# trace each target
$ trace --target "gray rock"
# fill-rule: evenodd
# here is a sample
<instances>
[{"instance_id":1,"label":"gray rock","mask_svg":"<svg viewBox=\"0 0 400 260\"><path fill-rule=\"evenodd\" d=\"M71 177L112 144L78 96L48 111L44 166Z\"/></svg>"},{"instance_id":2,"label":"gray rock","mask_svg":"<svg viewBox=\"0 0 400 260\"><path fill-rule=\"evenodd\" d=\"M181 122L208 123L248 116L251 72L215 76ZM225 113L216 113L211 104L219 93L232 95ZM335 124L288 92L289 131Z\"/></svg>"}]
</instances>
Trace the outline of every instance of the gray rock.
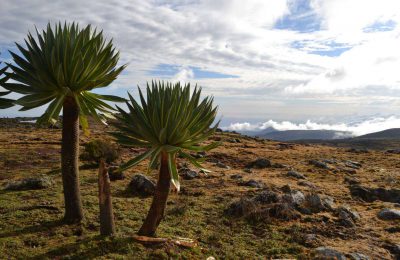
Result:
<instances>
[{"instance_id":1,"label":"gray rock","mask_svg":"<svg viewBox=\"0 0 400 260\"><path fill-rule=\"evenodd\" d=\"M144 197L153 195L155 191L156 186L155 183L145 176L141 174L137 174L132 177L132 179L129 184L127 190L135 195L144 196Z\"/></svg>"},{"instance_id":2,"label":"gray rock","mask_svg":"<svg viewBox=\"0 0 400 260\"><path fill-rule=\"evenodd\" d=\"M305 198L305 206L312 212L318 212L326 210L332 210L334 206L333 198L329 197L329 196L321 198L322 197L318 194L314 193L310 194L308 194Z\"/></svg>"},{"instance_id":3,"label":"gray rock","mask_svg":"<svg viewBox=\"0 0 400 260\"><path fill-rule=\"evenodd\" d=\"M214 165L220 168L229 169L230 169L230 167L221 162L218 162Z\"/></svg>"},{"instance_id":4,"label":"gray rock","mask_svg":"<svg viewBox=\"0 0 400 260\"><path fill-rule=\"evenodd\" d=\"M355 169L360 169L362 166L362 164L358 162L349 160L348 160L344 162L347 167Z\"/></svg>"},{"instance_id":5,"label":"gray rock","mask_svg":"<svg viewBox=\"0 0 400 260\"><path fill-rule=\"evenodd\" d=\"M299 191L293 190L288 193L283 195L282 198L282 200L286 202L295 205L293 206L298 206L302 204L305 201L305 197L303 193Z\"/></svg>"},{"instance_id":6,"label":"gray rock","mask_svg":"<svg viewBox=\"0 0 400 260\"><path fill-rule=\"evenodd\" d=\"M326 169L330 169L330 168L326 163L315 160L309 160L309 164L313 165L319 168Z\"/></svg>"},{"instance_id":7,"label":"gray rock","mask_svg":"<svg viewBox=\"0 0 400 260\"><path fill-rule=\"evenodd\" d=\"M279 195L276 193L272 191L268 190L266 190L257 195L254 199L254 201L264 204L275 203L279 201Z\"/></svg>"},{"instance_id":8,"label":"gray rock","mask_svg":"<svg viewBox=\"0 0 400 260\"><path fill-rule=\"evenodd\" d=\"M302 174L296 171L289 171L288 173L287 171L287 176L292 177L299 179L305 179L305 176Z\"/></svg>"},{"instance_id":9,"label":"gray rock","mask_svg":"<svg viewBox=\"0 0 400 260\"><path fill-rule=\"evenodd\" d=\"M297 184L301 186L309 187L310 188L315 189L317 188L316 185L311 182L303 180L300 181L299 180Z\"/></svg>"},{"instance_id":10,"label":"gray rock","mask_svg":"<svg viewBox=\"0 0 400 260\"><path fill-rule=\"evenodd\" d=\"M356 222L360 219L360 217L358 213L350 208L349 206L342 206L337 209L336 208L336 213L338 216L340 222L343 226L348 227L354 227Z\"/></svg>"},{"instance_id":11,"label":"gray rock","mask_svg":"<svg viewBox=\"0 0 400 260\"><path fill-rule=\"evenodd\" d=\"M252 170L249 168L245 168L243 171L247 173L252 173Z\"/></svg>"},{"instance_id":12,"label":"gray rock","mask_svg":"<svg viewBox=\"0 0 400 260\"><path fill-rule=\"evenodd\" d=\"M55 183L47 176L40 176L42 177L32 178L28 178L17 181L10 182L5 185L4 190L10 190L16 191L25 190L29 190L44 189L49 188Z\"/></svg>"},{"instance_id":13,"label":"gray rock","mask_svg":"<svg viewBox=\"0 0 400 260\"><path fill-rule=\"evenodd\" d=\"M112 181L121 180L125 179L125 175L123 171L118 171L119 167L117 166L110 166L108 169L109 179Z\"/></svg>"},{"instance_id":14,"label":"gray rock","mask_svg":"<svg viewBox=\"0 0 400 260\"><path fill-rule=\"evenodd\" d=\"M346 260L346 258L344 254L336 250L329 247L319 247L315 249L316 257L315 259L334 260Z\"/></svg>"},{"instance_id":15,"label":"gray rock","mask_svg":"<svg viewBox=\"0 0 400 260\"><path fill-rule=\"evenodd\" d=\"M241 175L237 174L234 174L229 177L232 179L242 179L243 177Z\"/></svg>"},{"instance_id":16,"label":"gray rock","mask_svg":"<svg viewBox=\"0 0 400 260\"><path fill-rule=\"evenodd\" d=\"M262 181L257 181L252 179L251 180L245 181L240 182L239 185L242 186L246 186L256 188L260 188L264 187L264 183L260 182Z\"/></svg>"},{"instance_id":17,"label":"gray rock","mask_svg":"<svg viewBox=\"0 0 400 260\"><path fill-rule=\"evenodd\" d=\"M270 167L272 166L271 161L265 158L259 158L254 161L248 164L247 167L248 168L256 168L261 169Z\"/></svg>"},{"instance_id":18,"label":"gray rock","mask_svg":"<svg viewBox=\"0 0 400 260\"><path fill-rule=\"evenodd\" d=\"M257 209L257 205L254 202L254 201L248 198L243 198L230 204L228 208L224 211L225 214L231 216L239 217L247 215L253 212Z\"/></svg>"},{"instance_id":19,"label":"gray rock","mask_svg":"<svg viewBox=\"0 0 400 260\"><path fill-rule=\"evenodd\" d=\"M301 238L303 239L301 241L303 245L311 247L314 247L318 245L320 241L319 240L316 234L306 234Z\"/></svg>"},{"instance_id":20,"label":"gray rock","mask_svg":"<svg viewBox=\"0 0 400 260\"><path fill-rule=\"evenodd\" d=\"M183 179L187 180L191 180L199 177L199 173L195 171L188 168L181 168L179 171L180 177L181 175Z\"/></svg>"},{"instance_id":21,"label":"gray rock","mask_svg":"<svg viewBox=\"0 0 400 260\"><path fill-rule=\"evenodd\" d=\"M400 189L394 189L376 188L372 188L366 187L359 185L353 185L349 187L351 194L354 197L358 197L365 201L370 202L372 202L376 200L379 200L387 202L400 203Z\"/></svg>"},{"instance_id":22,"label":"gray rock","mask_svg":"<svg viewBox=\"0 0 400 260\"><path fill-rule=\"evenodd\" d=\"M383 220L399 220L400 218L400 210L385 208L378 213L378 217Z\"/></svg>"},{"instance_id":23,"label":"gray rock","mask_svg":"<svg viewBox=\"0 0 400 260\"><path fill-rule=\"evenodd\" d=\"M354 178L347 176L345 176L344 181L344 182L349 184L351 185L360 184L360 180L358 178Z\"/></svg>"},{"instance_id":24,"label":"gray rock","mask_svg":"<svg viewBox=\"0 0 400 260\"><path fill-rule=\"evenodd\" d=\"M363 254L355 252L352 253L351 253L348 255L350 259L355 260L368 260L371 258Z\"/></svg>"}]
</instances>

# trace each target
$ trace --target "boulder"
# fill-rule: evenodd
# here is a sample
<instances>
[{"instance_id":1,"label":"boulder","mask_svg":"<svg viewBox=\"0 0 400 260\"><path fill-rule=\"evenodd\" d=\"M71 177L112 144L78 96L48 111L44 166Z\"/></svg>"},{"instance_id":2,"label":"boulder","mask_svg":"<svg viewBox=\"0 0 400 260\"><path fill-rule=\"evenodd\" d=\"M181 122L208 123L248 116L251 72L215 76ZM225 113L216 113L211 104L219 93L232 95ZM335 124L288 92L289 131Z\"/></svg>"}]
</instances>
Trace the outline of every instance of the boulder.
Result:
<instances>
[{"instance_id":1,"label":"boulder","mask_svg":"<svg viewBox=\"0 0 400 260\"><path fill-rule=\"evenodd\" d=\"M379 200L387 202L400 203L400 189L394 189L376 188L372 188L366 187L359 185L356 184L349 187L352 196L354 197L358 197L367 202L372 202L376 200Z\"/></svg>"},{"instance_id":2,"label":"boulder","mask_svg":"<svg viewBox=\"0 0 400 260\"><path fill-rule=\"evenodd\" d=\"M128 191L135 195L137 195L145 197L153 195L155 191L156 186L154 182L152 181L147 177L141 174L137 174L132 177L132 179L128 186Z\"/></svg>"},{"instance_id":3,"label":"boulder","mask_svg":"<svg viewBox=\"0 0 400 260\"><path fill-rule=\"evenodd\" d=\"M287 176L292 177L299 179L306 179L306 177L302 174L296 171L289 171L288 173L287 171Z\"/></svg>"},{"instance_id":4,"label":"boulder","mask_svg":"<svg viewBox=\"0 0 400 260\"><path fill-rule=\"evenodd\" d=\"M255 201L260 203L263 204L277 203L279 200L280 199L279 194L278 194L274 192L269 190L265 190L259 194L254 198Z\"/></svg>"},{"instance_id":5,"label":"boulder","mask_svg":"<svg viewBox=\"0 0 400 260\"><path fill-rule=\"evenodd\" d=\"M230 167L221 162L218 162L214 165L220 168L229 169L230 169Z\"/></svg>"},{"instance_id":6,"label":"boulder","mask_svg":"<svg viewBox=\"0 0 400 260\"><path fill-rule=\"evenodd\" d=\"M326 197L321 197L319 194L313 193L311 194L306 195L304 204L305 208L311 211L312 212L318 212L328 210L332 210L334 206L333 198L328 196Z\"/></svg>"},{"instance_id":7,"label":"boulder","mask_svg":"<svg viewBox=\"0 0 400 260\"><path fill-rule=\"evenodd\" d=\"M315 166L319 168L326 169L330 169L330 168L326 163L318 161L319 160L309 160L309 164Z\"/></svg>"},{"instance_id":8,"label":"boulder","mask_svg":"<svg viewBox=\"0 0 400 260\"><path fill-rule=\"evenodd\" d=\"M179 171L180 176L184 179L187 180L191 180L199 177L199 173L195 171L188 168L181 168Z\"/></svg>"},{"instance_id":9,"label":"boulder","mask_svg":"<svg viewBox=\"0 0 400 260\"><path fill-rule=\"evenodd\" d=\"M109 169L108 170L109 178L111 181L121 180L125 179L125 175L123 171L118 171L119 167L117 166L111 166L107 168Z\"/></svg>"},{"instance_id":10,"label":"boulder","mask_svg":"<svg viewBox=\"0 0 400 260\"><path fill-rule=\"evenodd\" d=\"M264 187L264 183L260 181L257 181L253 179L246 181L239 182L239 186L246 186L256 188L260 188Z\"/></svg>"},{"instance_id":11,"label":"boulder","mask_svg":"<svg viewBox=\"0 0 400 260\"><path fill-rule=\"evenodd\" d=\"M346 258L344 254L336 250L329 247L319 247L315 249L315 258L313 259L336 260L346 260Z\"/></svg>"},{"instance_id":12,"label":"boulder","mask_svg":"<svg viewBox=\"0 0 400 260\"><path fill-rule=\"evenodd\" d=\"M302 204L305 200L305 198L304 194L300 191L293 190L288 193L287 193L282 196L282 200L288 203L293 205L294 206L298 206Z\"/></svg>"},{"instance_id":13,"label":"boulder","mask_svg":"<svg viewBox=\"0 0 400 260\"><path fill-rule=\"evenodd\" d=\"M316 185L311 182L305 180L301 180L297 182L298 185L308 187L312 189L316 189L317 187Z\"/></svg>"},{"instance_id":14,"label":"boulder","mask_svg":"<svg viewBox=\"0 0 400 260\"><path fill-rule=\"evenodd\" d=\"M349 206L342 206L336 209L336 213L338 216L340 222L343 226L348 227L354 227L356 222L360 219L360 217L358 213L350 208Z\"/></svg>"},{"instance_id":15,"label":"boulder","mask_svg":"<svg viewBox=\"0 0 400 260\"><path fill-rule=\"evenodd\" d=\"M344 162L347 167L355 169L360 169L362 167L361 163L354 161L348 160Z\"/></svg>"},{"instance_id":16,"label":"boulder","mask_svg":"<svg viewBox=\"0 0 400 260\"><path fill-rule=\"evenodd\" d=\"M270 167L272 166L271 161L265 158L259 158L254 161L248 164L247 167L248 168L254 168L261 169Z\"/></svg>"},{"instance_id":17,"label":"boulder","mask_svg":"<svg viewBox=\"0 0 400 260\"><path fill-rule=\"evenodd\" d=\"M378 218L379 218L383 220L400 220L400 210L386 208L382 210L378 213Z\"/></svg>"},{"instance_id":18,"label":"boulder","mask_svg":"<svg viewBox=\"0 0 400 260\"><path fill-rule=\"evenodd\" d=\"M241 175L237 174L234 174L229 177L232 179L242 179L243 177Z\"/></svg>"},{"instance_id":19,"label":"boulder","mask_svg":"<svg viewBox=\"0 0 400 260\"><path fill-rule=\"evenodd\" d=\"M350 259L355 260L367 260L371 259L367 256L363 254L355 252L351 253L348 255Z\"/></svg>"},{"instance_id":20,"label":"boulder","mask_svg":"<svg viewBox=\"0 0 400 260\"><path fill-rule=\"evenodd\" d=\"M33 190L50 188L54 183L48 176L40 176L42 177L32 178L28 178L16 181L14 181L10 182L5 185L4 190L11 190L15 191L26 190Z\"/></svg>"}]
</instances>

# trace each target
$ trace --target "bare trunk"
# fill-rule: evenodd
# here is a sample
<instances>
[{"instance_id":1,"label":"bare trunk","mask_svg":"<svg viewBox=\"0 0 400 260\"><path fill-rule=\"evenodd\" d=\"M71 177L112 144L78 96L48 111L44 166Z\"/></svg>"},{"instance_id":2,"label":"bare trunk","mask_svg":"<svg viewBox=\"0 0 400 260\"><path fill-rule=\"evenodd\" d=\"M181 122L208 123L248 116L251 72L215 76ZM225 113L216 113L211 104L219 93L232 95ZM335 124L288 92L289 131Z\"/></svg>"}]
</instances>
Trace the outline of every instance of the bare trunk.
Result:
<instances>
[{"instance_id":1,"label":"bare trunk","mask_svg":"<svg viewBox=\"0 0 400 260\"><path fill-rule=\"evenodd\" d=\"M160 222L164 216L164 212L166 207L167 199L169 194L171 182L171 178L170 173L168 167L168 156L166 152L162 152L161 157L161 163L160 167L159 176L155 192L151 206L147 216L143 224L138 233L139 235L148 236L154 236L157 228Z\"/></svg>"},{"instance_id":2,"label":"bare trunk","mask_svg":"<svg viewBox=\"0 0 400 260\"><path fill-rule=\"evenodd\" d=\"M79 109L73 97L67 97L64 102L63 106L62 133L62 144L61 153L62 175L63 187L65 206L65 212L64 221L67 223L79 223L83 218L83 213L81 199L80 195L78 159L79 157Z\"/></svg>"},{"instance_id":3,"label":"bare trunk","mask_svg":"<svg viewBox=\"0 0 400 260\"><path fill-rule=\"evenodd\" d=\"M99 196L100 218L100 234L107 236L115 234L115 227L111 196L110 181L108 173L108 169L105 166L104 160L101 160L99 170L98 182L99 186Z\"/></svg>"}]
</instances>

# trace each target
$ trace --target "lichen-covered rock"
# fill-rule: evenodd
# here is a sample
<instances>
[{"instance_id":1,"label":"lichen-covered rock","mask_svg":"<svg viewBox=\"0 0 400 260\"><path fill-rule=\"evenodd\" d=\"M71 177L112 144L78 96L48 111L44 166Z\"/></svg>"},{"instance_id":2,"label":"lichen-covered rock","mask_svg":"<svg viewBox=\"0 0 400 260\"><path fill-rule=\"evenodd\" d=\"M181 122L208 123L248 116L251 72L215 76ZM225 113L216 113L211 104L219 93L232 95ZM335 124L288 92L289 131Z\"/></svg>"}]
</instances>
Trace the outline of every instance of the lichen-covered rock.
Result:
<instances>
[{"instance_id":1,"label":"lichen-covered rock","mask_svg":"<svg viewBox=\"0 0 400 260\"><path fill-rule=\"evenodd\" d=\"M144 196L144 197L153 195L155 191L155 187L156 187L155 183L145 176L141 174L137 174L132 177L132 179L129 184L128 187L127 191L133 194L134 195Z\"/></svg>"},{"instance_id":2,"label":"lichen-covered rock","mask_svg":"<svg viewBox=\"0 0 400 260\"><path fill-rule=\"evenodd\" d=\"M288 173L287 171L287 176L292 177L299 179L306 179L306 177L302 174L296 171L289 171Z\"/></svg>"},{"instance_id":3,"label":"lichen-covered rock","mask_svg":"<svg viewBox=\"0 0 400 260\"><path fill-rule=\"evenodd\" d=\"M254 161L248 164L247 167L248 168L255 168L260 169L267 168L272 166L271 161L265 158L259 158Z\"/></svg>"},{"instance_id":4,"label":"lichen-covered rock","mask_svg":"<svg viewBox=\"0 0 400 260\"><path fill-rule=\"evenodd\" d=\"M42 177L32 178L28 178L17 181L13 181L6 184L4 188L4 190L12 190L17 191L24 190L28 190L45 189L50 187L55 183L47 176L40 176Z\"/></svg>"},{"instance_id":5,"label":"lichen-covered rock","mask_svg":"<svg viewBox=\"0 0 400 260\"><path fill-rule=\"evenodd\" d=\"M400 220L400 210L394 209L385 208L378 213L378 217L383 220Z\"/></svg>"},{"instance_id":6,"label":"lichen-covered rock","mask_svg":"<svg viewBox=\"0 0 400 260\"><path fill-rule=\"evenodd\" d=\"M199 173L195 171L188 168L181 168L179 171L180 176L184 179L186 180L190 180L200 177Z\"/></svg>"},{"instance_id":7,"label":"lichen-covered rock","mask_svg":"<svg viewBox=\"0 0 400 260\"><path fill-rule=\"evenodd\" d=\"M346 258L344 254L332 248L328 247L319 247L315 249L315 259L324 260L346 260Z\"/></svg>"}]
</instances>

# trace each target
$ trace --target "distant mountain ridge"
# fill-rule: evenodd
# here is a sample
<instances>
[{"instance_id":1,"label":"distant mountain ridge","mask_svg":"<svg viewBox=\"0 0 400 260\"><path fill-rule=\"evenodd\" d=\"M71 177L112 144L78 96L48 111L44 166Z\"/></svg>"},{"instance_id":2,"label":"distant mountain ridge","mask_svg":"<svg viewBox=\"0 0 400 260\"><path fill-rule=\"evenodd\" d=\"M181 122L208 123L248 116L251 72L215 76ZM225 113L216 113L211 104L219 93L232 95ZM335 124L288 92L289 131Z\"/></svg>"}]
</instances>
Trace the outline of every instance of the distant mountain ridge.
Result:
<instances>
[{"instance_id":1,"label":"distant mountain ridge","mask_svg":"<svg viewBox=\"0 0 400 260\"><path fill-rule=\"evenodd\" d=\"M355 137L351 132L344 131L328 130L286 130L280 131L270 127L264 130L256 131L242 131L241 133L246 135L253 136L257 136L261 138L274 140L281 141L288 141L311 140L341 140L339 139L348 140L383 139L400 139L400 128L394 128L381 131L360 136Z\"/></svg>"}]
</instances>

